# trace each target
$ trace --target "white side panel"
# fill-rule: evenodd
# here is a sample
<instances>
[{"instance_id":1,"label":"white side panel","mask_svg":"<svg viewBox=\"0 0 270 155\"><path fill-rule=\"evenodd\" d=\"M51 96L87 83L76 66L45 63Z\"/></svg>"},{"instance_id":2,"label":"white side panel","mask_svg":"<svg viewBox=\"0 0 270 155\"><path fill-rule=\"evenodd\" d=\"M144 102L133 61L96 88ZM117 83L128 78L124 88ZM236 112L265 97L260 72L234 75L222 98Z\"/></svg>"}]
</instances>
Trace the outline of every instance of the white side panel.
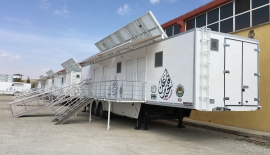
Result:
<instances>
[{"instance_id":1,"label":"white side panel","mask_svg":"<svg viewBox=\"0 0 270 155\"><path fill-rule=\"evenodd\" d=\"M230 73L225 74L225 97L228 97L229 99L230 100L225 100L225 105L241 105L242 87L242 42L228 39L226 39L226 44L229 44L229 47L226 47L225 52L225 70L228 70Z\"/></svg>"},{"instance_id":2,"label":"white side panel","mask_svg":"<svg viewBox=\"0 0 270 155\"><path fill-rule=\"evenodd\" d=\"M142 103L124 103L123 106L123 114L128 117L133 118L138 118L140 108L141 104Z\"/></svg>"},{"instance_id":3,"label":"white side panel","mask_svg":"<svg viewBox=\"0 0 270 155\"><path fill-rule=\"evenodd\" d=\"M143 83L140 83L145 81L145 76L146 60L144 56L143 58L141 58L137 59L137 81L139 81L136 85L136 87L137 89L135 98L138 99L140 99L144 94L145 93L143 87L144 89L144 87Z\"/></svg>"},{"instance_id":4,"label":"white side panel","mask_svg":"<svg viewBox=\"0 0 270 155\"><path fill-rule=\"evenodd\" d=\"M62 86L62 76L58 76L54 78L54 85L59 87Z\"/></svg>"},{"instance_id":5,"label":"white side panel","mask_svg":"<svg viewBox=\"0 0 270 155\"><path fill-rule=\"evenodd\" d=\"M108 79L108 67L106 66L104 67L103 68L103 78L101 79L106 80Z\"/></svg>"},{"instance_id":6,"label":"white side panel","mask_svg":"<svg viewBox=\"0 0 270 155\"><path fill-rule=\"evenodd\" d=\"M214 108L219 107L224 107L224 103L223 99L224 95L224 76L223 72L224 68L224 45L223 47L224 40L224 36L219 34L211 33L210 35L210 39L209 41L204 40L204 46L203 50L201 45L202 41L202 36L201 30L198 29L196 32L196 53L195 64L196 62L195 72L196 74L194 75L196 79L195 82L195 102L196 106L195 109L199 110L203 110L210 111ZM203 51L209 51L208 60L205 58L207 54L207 52L205 52L204 61L209 63L209 67L208 70L205 69L207 65L208 64L204 63L203 72L204 74L208 74L210 80L206 81L207 77L207 75L205 75L203 81L204 79L203 85L207 85L207 82L209 87L206 87L208 86L203 87L204 94L201 93L201 68L202 64L201 59L201 52ZM214 51L210 49L210 40L212 39L217 39L218 41L218 50ZM207 97L208 95L207 104L204 99L203 105L200 99L201 94L205 97ZM208 88L209 90L209 94L206 93ZM206 43L208 43L208 46L206 46Z\"/></svg>"},{"instance_id":7,"label":"white side panel","mask_svg":"<svg viewBox=\"0 0 270 155\"><path fill-rule=\"evenodd\" d=\"M121 103L117 102L118 103L112 103L112 112L119 115L125 115L123 109L123 104L125 103Z\"/></svg>"},{"instance_id":8,"label":"white side panel","mask_svg":"<svg viewBox=\"0 0 270 155\"><path fill-rule=\"evenodd\" d=\"M67 73L66 76L66 85L68 85L66 86L71 85L71 75L72 77L71 73Z\"/></svg>"},{"instance_id":9,"label":"white side panel","mask_svg":"<svg viewBox=\"0 0 270 155\"><path fill-rule=\"evenodd\" d=\"M255 99L253 98L259 98L258 95L258 77L253 75L255 74L253 73L258 73L258 61L257 63L258 57L258 53L254 50L257 49L258 49L258 45L244 42L243 45L243 104L246 105L258 105L258 102L253 100Z\"/></svg>"},{"instance_id":10,"label":"white side panel","mask_svg":"<svg viewBox=\"0 0 270 155\"><path fill-rule=\"evenodd\" d=\"M86 66L82 68L82 74L81 72L82 76L82 80L84 80L92 78L91 69L91 65L87 66Z\"/></svg>"},{"instance_id":11,"label":"white side panel","mask_svg":"<svg viewBox=\"0 0 270 155\"><path fill-rule=\"evenodd\" d=\"M11 85L14 83L10 82L0 82L0 91L8 91L13 92L14 90L14 86Z\"/></svg>"},{"instance_id":12,"label":"white side panel","mask_svg":"<svg viewBox=\"0 0 270 155\"><path fill-rule=\"evenodd\" d=\"M72 85L76 84L76 72L72 71L71 74L71 83Z\"/></svg>"},{"instance_id":13,"label":"white side panel","mask_svg":"<svg viewBox=\"0 0 270 155\"><path fill-rule=\"evenodd\" d=\"M99 69L97 68L95 69L94 70L94 81L100 81L99 76Z\"/></svg>"},{"instance_id":14,"label":"white side panel","mask_svg":"<svg viewBox=\"0 0 270 155\"><path fill-rule=\"evenodd\" d=\"M47 79L46 81L45 88L53 87L52 86L52 79Z\"/></svg>"},{"instance_id":15,"label":"white side panel","mask_svg":"<svg viewBox=\"0 0 270 155\"><path fill-rule=\"evenodd\" d=\"M194 108L194 104L191 106L185 106L184 103L185 102L193 103L193 87L194 55L194 32L190 32L166 40L156 44L147 47L147 74L146 99L148 104L153 104L167 106L184 107L192 109ZM159 52L163 51L163 67L155 67L155 53Z\"/></svg>"},{"instance_id":16,"label":"white side panel","mask_svg":"<svg viewBox=\"0 0 270 155\"><path fill-rule=\"evenodd\" d=\"M133 60L130 60L126 62L126 80L129 81L133 81ZM132 82L127 82L126 86L126 90L132 90ZM132 91L130 91L126 93L124 97L125 98L132 98Z\"/></svg>"}]
</instances>

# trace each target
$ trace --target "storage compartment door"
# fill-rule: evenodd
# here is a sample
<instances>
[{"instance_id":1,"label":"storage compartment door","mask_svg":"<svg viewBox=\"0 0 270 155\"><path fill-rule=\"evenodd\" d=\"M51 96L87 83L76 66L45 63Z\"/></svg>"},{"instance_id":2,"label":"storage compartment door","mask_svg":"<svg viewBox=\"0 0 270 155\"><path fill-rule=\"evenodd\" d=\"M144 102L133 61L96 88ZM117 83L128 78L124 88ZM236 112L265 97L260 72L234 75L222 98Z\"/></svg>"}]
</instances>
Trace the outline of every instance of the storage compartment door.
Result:
<instances>
[{"instance_id":1,"label":"storage compartment door","mask_svg":"<svg viewBox=\"0 0 270 155\"><path fill-rule=\"evenodd\" d=\"M102 82L101 83L102 87L101 85L102 89L101 87L101 96L106 97L104 96L108 97L109 90L105 89L110 86L108 84L110 83ZM103 74L102 81L106 81L107 79L107 77L108 67L103 67Z\"/></svg>"},{"instance_id":2,"label":"storage compartment door","mask_svg":"<svg viewBox=\"0 0 270 155\"><path fill-rule=\"evenodd\" d=\"M127 61L126 64L127 68L126 66L126 78L127 82L125 83L123 87L124 87L123 90L124 98L127 99L132 99L133 89L133 82L130 81L133 81L133 61L131 60L129 61Z\"/></svg>"},{"instance_id":3,"label":"storage compartment door","mask_svg":"<svg viewBox=\"0 0 270 155\"><path fill-rule=\"evenodd\" d=\"M99 79L98 80L98 75L99 69L97 68L98 69L94 69L94 82L95 82L93 86L93 95L98 96L99 95L100 87L100 83L98 83Z\"/></svg>"},{"instance_id":4,"label":"storage compartment door","mask_svg":"<svg viewBox=\"0 0 270 155\"><path fill-rule=\"evenodd\" d=\"M255 49L258 49L258 45L256 44L254 44L243 42L243 86L242 90L243 96L243 105L258 105L258 102L253 100L255 99L253 98L258 98L258 76L254 76L254 73L258 73L258 52L255 51Z\"/></svg>"},{"instance_id":5,"label":"storage compartment door","mask_svg":"<svg viewBox=\"0 0 270 155\"><path fill-rule=\"evenodd\" d=\"M225 82L225 91L224 98L225 104L226 106L231 105L241 105L242 89L242 43L243 42L234 40L226 39L225 43L230 45L225 47L225 66L224 70Z\"/></svg>"},{"instance_id":6,"label":"storage compartment door","mask_svg":"<svg viewBox=\"0 0 270 155\"><path fill-rule=\"evenodd\" d=\"M143 83L141 82L145 82L145 72L146 64L145 57L141 58L140 57L137 61L137 81L138 81L136 85L136 89L135 93L136 91L135 95L136 94L135 98L138 99L144 99L144 88L145 90Z\"/></svg>"}]
</instances>

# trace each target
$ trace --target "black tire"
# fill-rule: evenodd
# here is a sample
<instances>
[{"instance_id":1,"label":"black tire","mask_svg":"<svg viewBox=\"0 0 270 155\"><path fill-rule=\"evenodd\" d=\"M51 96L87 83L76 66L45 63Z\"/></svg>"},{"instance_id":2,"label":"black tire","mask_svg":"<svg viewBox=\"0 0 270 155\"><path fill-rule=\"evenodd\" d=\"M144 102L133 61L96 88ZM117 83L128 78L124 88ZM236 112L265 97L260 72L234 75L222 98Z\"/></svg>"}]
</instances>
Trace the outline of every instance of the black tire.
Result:
<instances>
[{"instance_id":1,"label":"black tire","mask_svg":"<svg viewBox=\"0 0 270 155\"><path fill-rule=\"evenodd\" d=\"M91 111L92 109L92 115L97 115L97 110L95 101L94 103L93 101L92 106Z\"/></svg>"},{"instance_id":2,"label":"black tire","mask_svg":"<svg viewBox=\"0 0 270 155\"><path fill-rule=\"evenodd\" d=\"M98 113L101 118L104 118L105 114L105 110L104 112L102 103L99 103L98 109Z\"/></svg>"}]
</instances>

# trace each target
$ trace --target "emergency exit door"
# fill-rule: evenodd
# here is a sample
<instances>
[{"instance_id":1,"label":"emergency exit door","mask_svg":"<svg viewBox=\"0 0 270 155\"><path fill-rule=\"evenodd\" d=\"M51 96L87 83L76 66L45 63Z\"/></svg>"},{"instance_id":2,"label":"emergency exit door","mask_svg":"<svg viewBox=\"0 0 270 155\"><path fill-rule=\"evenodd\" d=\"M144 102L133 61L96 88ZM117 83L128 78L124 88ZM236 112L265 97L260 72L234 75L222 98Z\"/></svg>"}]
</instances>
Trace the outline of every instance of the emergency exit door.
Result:
<instances>
[{"instance_id":1,"label":"emergency exit door","mask_svg":"<svg viewBox=\"0 0 270 155\"><path fill-rule=\"evenodd\" d=\"M225 87L224 94L224 102L226 106L257 106L258 104L258 75L258 46L257 44L235 40L229 39L225 39L225 49L224 54L225 58L224 71L224 83Z\"/></svg>"}]
</instances>

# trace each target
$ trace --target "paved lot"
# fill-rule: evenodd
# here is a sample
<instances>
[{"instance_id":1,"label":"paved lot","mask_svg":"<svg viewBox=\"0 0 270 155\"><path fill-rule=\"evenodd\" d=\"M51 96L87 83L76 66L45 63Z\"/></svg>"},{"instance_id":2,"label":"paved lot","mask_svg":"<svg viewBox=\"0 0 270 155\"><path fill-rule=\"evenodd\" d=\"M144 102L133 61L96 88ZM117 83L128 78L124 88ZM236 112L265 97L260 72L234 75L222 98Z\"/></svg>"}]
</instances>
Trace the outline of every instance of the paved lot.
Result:
<instances>
[{"instance_id":1,"label":"paved lot","mask_svg":"<svg viewBox=\"0 0 270 155\"><path fill-rule=\"evenodd\" d=\"M55 154L81 154L79 155L88 154L121 154L125 155L130 154L163 154L198 154L202 155L217 154L252 154L270 154L270 147L257 145L240 140L241 137L191 126L181 129L176 128L177 123L170 121L150 121L148 125L150 130L146 131L138 131L133 129L137 121L132 119L121 117L114 117L111 121L111 131L106 131L106 120L98 117L93 117L92 123L88 124L88 113L78 113L77 117L73 117L63 125L56 126L52 121L55 117L52 115L51 111L47 109L37 113L36 116L16 118L12 118L8 104L11 100L11 96L0 96L0 154L6 155L11 154Z\"/></svg>"}]
</instances>

